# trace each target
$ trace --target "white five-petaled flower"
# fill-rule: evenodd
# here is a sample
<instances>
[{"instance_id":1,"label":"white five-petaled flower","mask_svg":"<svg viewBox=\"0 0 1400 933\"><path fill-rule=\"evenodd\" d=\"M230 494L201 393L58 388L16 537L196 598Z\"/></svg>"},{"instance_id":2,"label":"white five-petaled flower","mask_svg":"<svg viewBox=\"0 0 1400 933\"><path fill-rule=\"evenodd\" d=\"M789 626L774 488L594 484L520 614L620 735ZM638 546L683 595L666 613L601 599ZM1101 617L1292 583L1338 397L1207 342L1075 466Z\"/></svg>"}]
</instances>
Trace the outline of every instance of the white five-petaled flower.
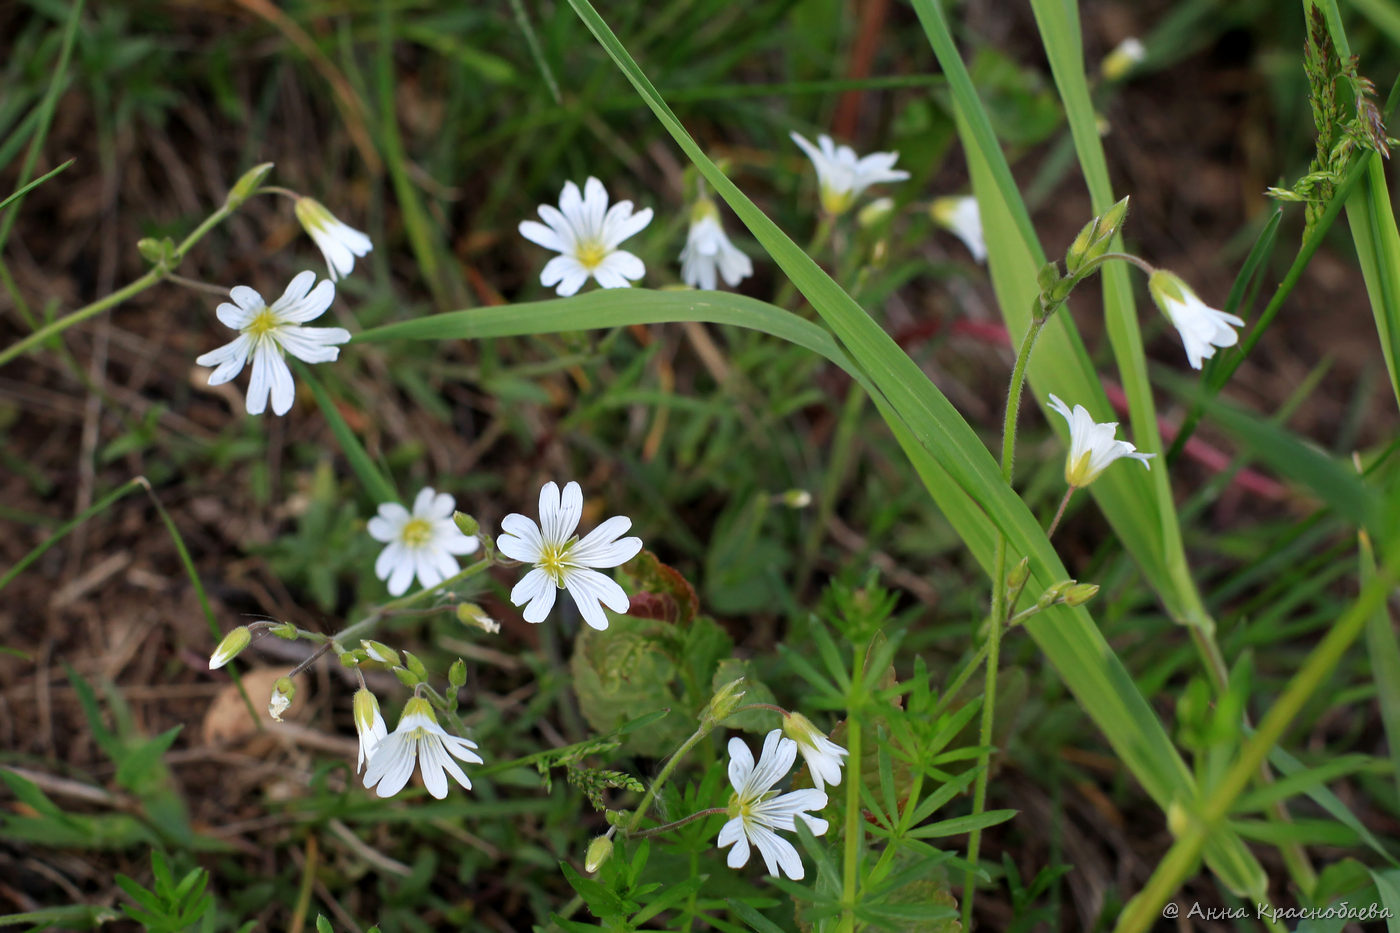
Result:
<instances>
[{"instance_id":1,"label":"white five-petaled flower","mask_svg":"<svg viewBox=\"0 0 1400 933\"><path fill-rule=\"evenodd\" d=\"M299 197L296 202L294 212L298 220L323 254L328 266L330 279L334 282L347 275L353 270L355 258L364 256L372 250L372 242L366 234L349 226L341 221L319 202L309 197Z\"/></svg>"},{"instance_id":2,"label":"white five-petaled flower","mask_svg":"<svg viewBox=\"0 0 1400 933\"><path fill-rule=\"evenodd\" d=\"M583 194L572 180L563 185L558 208L542 204L537 210L544 223L528 220L519 223L519 232L534 243L562 254L548 261L541 273L541 283L547 287L557 285L557 294L565 297L576 294L591 275L604 288L622 288L645 275L645 267L641 259L629 252L618 248L621 243L647 226L654 214L649 207L634 213L631 200L620 201L609 208L607 191L598 179L590 176L586 181Z\"/></svg>"},{"instance_id":3,"label":"white five-petaled flower","mask_svg":"<svg viewBox=\"0 0 1400 933\"><path fill-rule=\"evenodd\" d=\"M359 753L356 774L363 769L387 734L387 726L381 714L376 697L368 689L361 687L353 696L353 714L359 740Z\"/></svg>"},{"instance_id":4,"label":"white five-petaled flower","mask_svg":"<svg viewBox=\"0 0 1400 933\"><path fill-rule=\"evenodd\" d=\"M372 537L387 544L375 562L376 577L388 581L387 588L391 595L397 596L406 592L415 575L423 587L430 588L459 572L459 565L454 556L471 554L478 549L479 541L462 533L453 521L455 501L451 495L426 487L415 498L411 512L396 502L380 504L377 515L369 520L367 530Z\"/></svg>"},{"instance_id":5,"label":"white five-petaled flower","mask_svg":"<svg viewBox=\"0 0 1400 933\"><path fill-rule=\"evenodd\" d=\"M448 788L446 774L450 775L467 790L471 789L471 782L453 757L467 763L482 764L482 759L472 751L478 747L469 740L451 735L439 725L431 706L426 699L416 696L407 701L396 729L378 742L369 759L363 780L365 788L374 788L379 797L390 797L402 790L412 775L416 761L420 769L424 784L431 795L440 800L446 796Z\"/></svg>"},{"instance_id":6,"label":"white five-petaled flower","mask_svg":"<svg viewBox=\"0 0 1400 933\"><path fill-rule=\"evenodd\" d=\"M900 155L896 152L878 152L859 158L853 150L847 145L836 146L830 136L823 134L818 136L819 148L798 133L792 131L791 138L810 158L817 172L822 206L827 213L833 216L843 214L866 188L874 184L907 180L910 176L908 172L892 168Z\"/></svg>"},{"instance_id":7,"label":"white five-petaled flower","mask_svg":"<svg viewBox=\"0 0 1400 933\"><path fill-rule=\"evenodd\" d=\"M291 409L295 394L291 373L283 354L289 353L309 364L337 360L340 345L351 339L350 332L340 327L302 327L304 323L321 316L334 300L335 287L328 279L311 288L316 279L315 272L305 271L296 276L279 299L269 307L258 292L246 286L235 286L229 293L234 302L220 304L216 311L219 321L241 333L234 341L195 359L198 365L216 367L207 380L211 386L226 383L238 375L251 358L252 373L245 404L247 413L255 415L264 413L270 395L274 414L281 416Z\"/></svg>"},{"instance_id":8,"label":"white five-petaled flower","mask_svg":"<svg viewBox=\"0 0 1400 933\"><path fill-rule=\"evenodd\" d=\"M1177 275L1164 270L1157 270L1149 277L1149 290L1155 302L1179 332L1192 367L1198 370L1202 368L1203 360L1214 356L1216 348L1234 346L1238 341L1238 333L1229 325L1243 326L1244 322L1241 318L1207 306Z\"/></svg>"},{"instance_id":9,"label":"white five-petaled flower","mask_svg":"<svg viewBox=\"0 0 1400 933\"><path fill-rule=\"evenodd\" d=\"M800 880L805 876L801 858L791 843L777 834L777 830L794 831L797 817L803 819L815 836L825 834L828 822L805 811L819 810L827 805L827 795L819 789L796 790L780 796L772 787L790 771L797 753L797 744L776 729L768 733L757 765L746 743L737 737L730 740L728 774L734 791L728 806L729 821L722 827L717 842L720 849L733 844L726 861L730 868L740 868L748 862L751 844L758 849L770 874Z\"/></svg>"},{"instance_id":10,"label":"white five-petaled flower","mask_svg":"<svg viewBox=\"0 0 1400 933\"><path fill-rule=\"evenodd\" d=\"M731 243L723 229L716 204L709 197L702 197L694 204L686 245L680 255L683 282L693 287L713 291L717 286L717 274L729 287L735 287L745 278L753 274L753 267L750 258Z\"/></svg>"},{"instance_id":11,"label":"white five-petaled flower","mask_svg":"<svg viewBox=\"0 0 1400 933\"><path fill-rule=\"evenodd\" d=\"M495 543L502 554L535 567L512 589L511 600L517 606L526 605L522 615L527 622L541 623L553 606L558 588L568 589L585 621L594 629L605 630L609 624L602 606L624 614L630 606L627 594L616 581L592 568L614 568L633 558L643 548L640 537L618 538L631 527L631 519L618 515L606 520L580 541L574 533L583 512L582 490L577 482L569 482L561 493L556 483L548 482L541 490L539 501L539 525L524 515L512 513L502 521L502 532Z\"/></svg>"},{"instance_id":12,"label":"white five-petaled flower","mask_svg":"<svg viewBox=\"0 0 1400 933\"><path fill-rule=\"evenodd\" d=\"M1156 454L1136 452L1135 444L1115 439L1117 423L1096 423L1090 413L1081 405L1075 405L1073 411L1052 393L1049 397L1049 406L1066 419L1070 432L1070 450L1066 460L1065 475L1067 484L1077 488L1089 485L1105 468L1118 459L1128 457L1140 461L1150 471L1149 459Z\"/></svg>"},{"instance_id":13,"label":"white five-petaled flower","mask_svg":"<svg viewBox=\"0 0 1400 933\"><path fill-rule=\"evenodd\" d=\"M930 206L930 216L938 224L956 235L966 246L977 262L986 262L987 252L979 206L975 196L949 196L935 199Z\"/></svg>"},{"instance_id":14,"label":"white five-petaled flower","mask_svg":"<svg viewBox=\"0 0 1400 933\"><path fill-rule=\"evenodd\" d=\"M849 752L832 741L808 719L800 713L793 712L784 717L782 732L795 743L807 766L817 790L822 790L825 784L835 786L841 783L843 763Z\"/></svg>"}]
</instances>

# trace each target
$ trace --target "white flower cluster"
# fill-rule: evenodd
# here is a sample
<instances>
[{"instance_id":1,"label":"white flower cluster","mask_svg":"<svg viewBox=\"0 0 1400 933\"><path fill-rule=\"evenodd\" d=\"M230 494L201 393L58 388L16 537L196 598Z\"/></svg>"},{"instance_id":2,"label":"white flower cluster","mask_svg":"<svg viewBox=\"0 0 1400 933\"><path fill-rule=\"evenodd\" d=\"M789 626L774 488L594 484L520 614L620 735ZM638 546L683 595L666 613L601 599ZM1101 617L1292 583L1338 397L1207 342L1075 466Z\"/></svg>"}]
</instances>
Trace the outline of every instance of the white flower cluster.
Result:
<instances>
[{"instance_id":1,"label":"white flower cluster","mask_svg":"<svg viewBox=\"0 0 1400 933\"><path fill-rule=\"evenodd\" d=\"M728 774L733 791L726 812L729 818L720 831L717 841L719 848L731 847L726 863L733 869L746 865L752 847L758 850L770 875L802 880L805 870L795 847L777 831L794 831L800 818L816 836L826 833L828 821L809 812L823 809L829 801L822 784L839 785L846 751L814 727L810 721L796 712L785 715L783 728L768 732L757 763L746 743L738 738L730 738ZM799 752L803 755L815 786L780 794L772 788L790 772Z\"/></svg>"}]
</instances>

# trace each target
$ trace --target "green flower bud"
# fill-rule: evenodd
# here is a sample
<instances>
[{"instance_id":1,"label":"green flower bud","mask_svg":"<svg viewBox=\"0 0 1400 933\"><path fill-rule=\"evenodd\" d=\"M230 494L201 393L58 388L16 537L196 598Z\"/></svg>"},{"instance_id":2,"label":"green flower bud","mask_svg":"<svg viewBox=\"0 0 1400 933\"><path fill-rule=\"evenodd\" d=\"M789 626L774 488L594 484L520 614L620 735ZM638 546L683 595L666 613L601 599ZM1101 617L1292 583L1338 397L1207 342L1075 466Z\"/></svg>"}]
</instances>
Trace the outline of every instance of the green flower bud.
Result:
<instances>
[{"instance_id":1,"label":"green flower bud","mask_svg":"<svg viewBox=\"0 0 1400 933\"><path fill-rule=\"evenodd\" d=\"M1078 273L1087 265L1103 256L1108 250L1114 237L1119 231L1126 217L1129 199L1125 196L1101 215L1093 219L1081 229L1066 254L1066 268L1071 275Z\"/></svg>"},{"instance_id":2,"label":"green flower bud","mask_svg":"<svg viewBox=\"0 0 1400 933\"><path fill-rule=\"evenodd\" d=\"M477 520L472 516L466 513L459 511L454 511L453 518L454 523L459 530L465 535L469 537L473 537L477 535L480 526Z\"/></svg>"},{"instance_id":3,"label":"green flower bud","mask_svg":"<svg viewBox=\"0 0 1400 933\"><path fill-rule=\"evenodd\" d=\"M874 200L860 209L857 214L857 224L864 229L869 229L885 223L893 214L895 206L893 199L888 197L882 197Z\"/></svg>"},{"instance_id":4,"label":"green flower bud","mask_svg":"<svg viewBox=\"0 0 1400 933\"><path fill-rule=\"evenodd\" d=\"M177 264L175 243L168 237L159 239L151 238L143 238L138 240L137 247L142 257L155 266L162 269L173 269Z\"/></svg>"},{"instance_id":5,"label":"green flower bud","mask_svg":"<svg viewBox=\"0 0 1400 933\"><path fill-rule=\"evenodd\" d=\"M610 838L605 835L594 838L587 848L585 860L585 870L589 873L594 873L612 856L614 846Z\"/></svg>"},{"instance_id":6,"label":"green flower bud","mask_svg":"<svg viewBox=\"0 0 1400 933\"><path fill-rule=\"evenodd\" d=\"M1054 584L1045 590L1036 603L1036 609L1045 609L1059 601L1067 590L1075 585L1077 581L1071 579Z\"/></svg>"},{"instance_id":7,"label":"green flower bud","mask_svg":"<svg viewBox=\"0 0 1400 933\"><path fill-rule=\"evenodd\" d=\"M403 667L395 667L391 670L404 686L414 688L423 682L420 678L411 671Z\"/></svg>"},{"instance_id":8,"label":"green flower bud","mask_svg":"<svg viewBox=\"0 0 1400 933\"><path fill-rule=\"evenodd\" d=\"M1099 590L1099 585L1091 583L1082 583L1069 587L1064 594L1064 601L1066 605L1073 607L1084 605L1094 597Z\"/></svg>"},{"instance_id":9,"label":"green flower bud","mask_svg":"<svg viewBox=\"0 0 1400 933\"><path fill-rule=\"evenodd\" d=\"M254 194L273 167L273 162L259 164L248 171L235 183L228 195L226 201L226 208L236 208Z\"/></svg>"},{"instance_id":10,"label":"green flower bud","mask_svg":"<svg viewBox=\"0 0 1400 933\"><path fill-rule=\"evenodd\" d=\"M251 632L246 626L238 626L227 634L217 647L210 659L209 665L211 670L221 668L243 651L251 641Z\"/></svg>"},{"instance_id":11,"label":"green flower bud","mask_svg":"<svg viewBox=\"0 0 1400 933\"><path fill-rule=\"evenodd\" d=\"M1007 589L1013 591L1018 589L1024 585L1027 581L1029 576L1029 562L1028 557L1023 557L1013 569L1007 575L1006 583Z\"/></svg>"},{"instance_id":12,"label":"green flower bud","mask_svg":"<svg viewBox=\"0 0 1400 933\"><path fill-rule=\"evenodd\" d=\"M794 509L803 509L807 507L811 504L812 498L811 493L805 489L794 488L781 493L780 500L784 506Z\"/></svg>"},{"instance_id":13,"label":"green flower bud","mask_svg":"<svg viewBox=\"0 0 1400 933\"><path fill-rule=\"evenodd\" d=\"M361 645L368 659L389 666L396 666L400 664L400 657L397 651L382 643L377 641L361 639Z\"/></svg>"},{"instance_id":14,"label":"green flower bud","mask_svg":"<svg viewBox=\"0 0 1400 933\"><path fill-rule=\"evenodd\" d=\"M410 652L404 650L403 654L407 668L415 674L420 680L424 682L428 680L428 673L426 667L417 657Z\"/></svg>"},{"instance_id":15,"label":"green flower bud","mask_svg":"<svg viewBox=\"0 0 1400 933\"><path fill-rule=\"evenodd\" d=\"M714 694L699 718L702 723L717 723L722 721L734 712L738 707L745 692L743 688L744 678L740 677L724 685Z\"/></svg>"},{"instance_id":16,"label":"green flower bud","mask_svg":"<svg viewBox=\"0 0 1400 933\"><path fill-rule=\"evenodd\" d=\"M457 658L449 668L448 677L449 684L454 690L462 687L466 680L466 668L465 663L461 658Z\"/></svg>"}]
</instances>

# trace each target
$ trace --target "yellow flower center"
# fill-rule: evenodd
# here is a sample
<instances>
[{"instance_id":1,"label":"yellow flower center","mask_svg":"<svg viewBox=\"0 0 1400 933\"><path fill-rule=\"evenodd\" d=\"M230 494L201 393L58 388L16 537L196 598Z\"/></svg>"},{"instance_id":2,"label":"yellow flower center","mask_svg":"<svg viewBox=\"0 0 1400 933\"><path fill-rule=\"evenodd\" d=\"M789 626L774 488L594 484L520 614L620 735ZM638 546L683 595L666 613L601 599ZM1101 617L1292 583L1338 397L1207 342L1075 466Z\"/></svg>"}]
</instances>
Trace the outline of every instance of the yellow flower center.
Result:
<instances>
[{"instance_id":1,"label":"yellow flower center","mask_svg":"<svg viewBox=\"0 0 1400 933\"><path fill-rule=\"evenodd\" d=\"M590 270L594 269L600 265L609 254L609 250L598 240L580 243L576 250L575 257L581 265Z\"/></svg>"},{"instance_id":2,"label":"yellow flower center","mask_svg":"<svg viewBox=\"0 0 1400 933\"><path fill-rule=\"evenodd\" d=\"M403 527L400 534L402 542L410 548L418 548L427 544L433 536L433 525L424 518L413 517Z\"/></svg>"},{"instance_id":3,"label":"yellow flower center","mask_svg":"<svg viewBox=\"0 0 1400 933\"><path fill-rule=\"evenodd\" d=\"M568 557L573 543L572 539L562 546L545 543L540 558L536 566L544 570L553 579L557 586L564 587L565 573L569 565Z\"/></svg>"},{"instance_id":4,"label":"yellow flower center","mask_svg":"<svg viewBox=\"0 0 1400 933\"><path fill-rule=\"evenodd\" d=\"M261 338L276 330L279 326L278 320L269 308L265 307L256 313L243 331L257 338Z\"/></svg>"}]
</instances>

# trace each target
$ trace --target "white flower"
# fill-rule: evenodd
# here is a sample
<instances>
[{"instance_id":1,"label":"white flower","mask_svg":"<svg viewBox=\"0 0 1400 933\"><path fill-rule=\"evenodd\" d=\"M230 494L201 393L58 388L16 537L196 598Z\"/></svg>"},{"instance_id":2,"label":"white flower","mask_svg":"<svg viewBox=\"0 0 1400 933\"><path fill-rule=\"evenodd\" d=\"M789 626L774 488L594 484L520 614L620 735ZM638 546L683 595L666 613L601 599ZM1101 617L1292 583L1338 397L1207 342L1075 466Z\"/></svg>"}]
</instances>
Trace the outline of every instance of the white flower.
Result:
<instances>
[{"instance_id":1,"label":"white flower","mask_svg":"<svg viewBox=\"0 0 1400 933\"><path fill-rule=\"evenodd\" d=\"M370 756L363 780L365 788L375 788L379 797L390 797L402 790L413 773L415 760L419 766L425 786L431 795L440 800L447 795L447 773L466 789L471 789L471 782L453 757L469 763L482 764L482 759L473 752L477 745L466 739L450 735L439 725L428 701L415 695L406 704L396 729L380 741Z\"/></svg>"},{"instance_id":2,"label":"white flower","mask_svg":"<svg viewBox=\"0 0 1400 933\"><path fill-rule=\"evenodd\" d=\"M1081 405L1076 405L1072 411L1054 394L1049 395L1049 406L1066 419L1070 432L1070 450L1066 461L1065 474L1066 482L1073 487L1088 486L1105 468L1118 459L1126 457L1138 460L1150 471L1148 460L1156 454L1137 453L1134 444L1114 439L1117 423L1096 423L1090 413Z\"/></svg>"},{"instance_id":3,"label":"white flower","mask_svg":"<svg viewBox=\"0 0 1400 933\"><path fill-rule=\"evenodd\" d=\"M234 304L222 303L216 310L219 320L228 327L242 332L235 340L196 359L198 365L216 367L207 380L211 386L227 383L239 374L251 357L252 373L246 399L246 412L256 415L263 413L271 396L273 413L280 416L291 409L295 393L290 370L283 357L286 352L310 364L337 360L340 345L352 338L348 331L341 327L309 328L300 325L322 315L334 299L334 285L327 280L312 288L316 274L305 270L293 279L282 296L269 308L256 290L238 285L229 291Z\"/></svg>"},{"instance_id":4,"label":"white flower","mask_svg":"<svg viewBox=\"0 0 1400 933\"><path fill-rule=\"evenodd\" d=\"M1214 357L1216 347L1229 347L1238 343L1238 335L1230 325L1243 326L1244 322L1241 318L1209 307L1176 275L1164 270L1157 270L1149 277L1149 290L1155 302L1179 332L1192 367L1198 370L1202 368L1203 360Z\"/></svg>"},{"instance_id":5,"label":"white flower","mask_svg":"<svg viewBox=\"0 0 1400 933\"><path fill-rule=\"evenodd\" d=\"M958 236L964 243L977 262L985 262L987 254L979 206L975 196L957 196L955 197L941 197L934 200L930 206L930 215L936 223Z\"/></svg>"},{"instance_id":6,"label":"white flower","mask_svg":"<svg viewBox=\"0 0 1400 933\"><path fill-rule=\"evenodd\" d=\"M478 538L463 535L452 519L456 501L451 495L426 487L415 498L411 512L396 502L380 504L377 515L369 520L367 530L372 537L387 544L375 562L376 577L387 581L390 594L397 596L406 592L415 575L423 588L431 588L457 573L460 567L453 555L466 555L478 550Z\"/></svg>"},{"instance_id":7,"label":"white flower","mask_svg":"<svg viewBox=\"0 0 1400 933\"><path fill-rule=\"evenodd\" d=\"M1137 37L1129 37L1120 42L1101 62L1101 74L1106 81L1118 81L1146 58L1146 50L1142 42Z\"/></svg>"},{"instance_id":8,"label":"white flower","mask_svg":"<svg viewBox=\"0 0 1400 933\"><path fill-rule=\"evenodd\" d=\"M356 770L356 774L360 772L387 735L387 727L374 694L363 687L354 694L353 703L354 720L359 740L359 755Z\"/></svg>"},{"instance_id":9,"label":"white flower","mask_svg":"<svg viewBox=\"0 0 1400 933\"><path fill-rule=\"evenodd\" d=\"M372 243L368 236L342 222L333 215L320 202L308 197L299 197L296 202L294 210L297 219L322 252L329 268L329 276L333 282L353 271L355 258L364 256L372 250Z\"/></svg>"},{"instance_id":10,"label":"white flower","mask_svg":"<svg viewBox=\"0 0 1400 933\"><path fill-rule=\"evenodd\" d=\"M817 136L820 149L798 133L792 131L791 138L810 158L817 172L823 209L830 215L840 215L850 208L856 198L870 185L887 182L903 181L910 177L907 171L892 169L899 156L897 152L878 152L859 158L849 146L843 145L837 147L827 134Z\"/></svg>"},{"instance_id":11,"label":"white flower","mask_svg":"<svg viewBox=\"0 0 1400 933\"><path fill-rule=\"evenodd\" d=\"M634 213L632 201L622 201L608 208L608 192L598 178L588 177L582 196L575 182L567 182L562 190L558 208L548 205L539 206L538 212L545 224L529 220L519 223L519 232L534 243L562 254L548 261L541 274L541 283L547 287L557 285L557 295L568 297L578 292L590 275L604 288L622 288L645 275L645 266L640 258L618 247L621 243L647 226L654 215L650 207Z\"/></svg>"},{"instance_id":12,"label":"white flower","mask_svg":"<svg viewBox=\"0 0 1400 933\"><path fill-rule=\"evenodd\" d=\"M784 719L782 730L787 737L795 742L807 766L817 790L822 790L825 783L834 786L841 784L843 763L849 752L832 741L802 714L793 712L788 714Z\"/></svg>"},{"instance_id":13,"label":"white flower","mask_svg":"<svg viewBox=\"0 0 1400 933\"><path fill-rule=\"evenodd\" d=\"M717 273L729 287L735 287L745 278L753 274L752 262L748 256L732 244L724 232L715 203L709 197L703 197L693 206L686 246L680 254L683 281L690 286L713 291L717 286Z\"/></svg>"},{"instance_id":14,"label":"white flower","mask_svg":"<svg viewBox=\"0 0 1400 933\"><path fill-rule=\"evenodd\" d=\"M778 835L776 830L795 831L795 818L802 817L815 836L824 834L828 826L827 821L803 811L818 810L827 805L827 794L817 789L798 790L779 796L771 788L790 771L797 753L797 744L775 729L767 734L757 766L746 743L737 737L730 740L728 773L734 792L728 806L729 821L722 827L717 842L720 849L733 844L726 861L730 868L740 868L748 862L751 844L758 848L770 875L779 876L784 873L794 881L805 877L801 859L792 844Z\"/></svg>"},{"instance_id":15,"label":"white flower","mask_svg":"<svg viewBox=\"0 0 1400 933\"><path fill-rule=\"evenodd\" d=\"M526 605L523 615L527 622L542 623L555 602L557 588L567 588L585 621L595 629L604 630L609 624L601 606L623 614L629 609L628 595L615 580L590 568L613 568L627 562L643 548L639 537L618 538L631 527L631 519L619 515L608 519L580 541L574 533L582 514L582 495L579 483L569 482L561 493L556 483L550 481L542 488L539 501L539 525L522 514L512 513L502 521L503 534L495 542L502 555L535 566L512 590L511 599L516 606Z\"/></svg>"},{"instance_id":16,"label":"white flower","mask_svg":"<svg viewBox=\"0 0 1400 933\"><path fill-rule=\"evenodd\" d=\"M283 722L283 714L289 709L292 699L295 694L295 685L288 677L282 677L276 681L269 700L268 711L272 719L279 722Z\"/></svg>"}]
</instances>

